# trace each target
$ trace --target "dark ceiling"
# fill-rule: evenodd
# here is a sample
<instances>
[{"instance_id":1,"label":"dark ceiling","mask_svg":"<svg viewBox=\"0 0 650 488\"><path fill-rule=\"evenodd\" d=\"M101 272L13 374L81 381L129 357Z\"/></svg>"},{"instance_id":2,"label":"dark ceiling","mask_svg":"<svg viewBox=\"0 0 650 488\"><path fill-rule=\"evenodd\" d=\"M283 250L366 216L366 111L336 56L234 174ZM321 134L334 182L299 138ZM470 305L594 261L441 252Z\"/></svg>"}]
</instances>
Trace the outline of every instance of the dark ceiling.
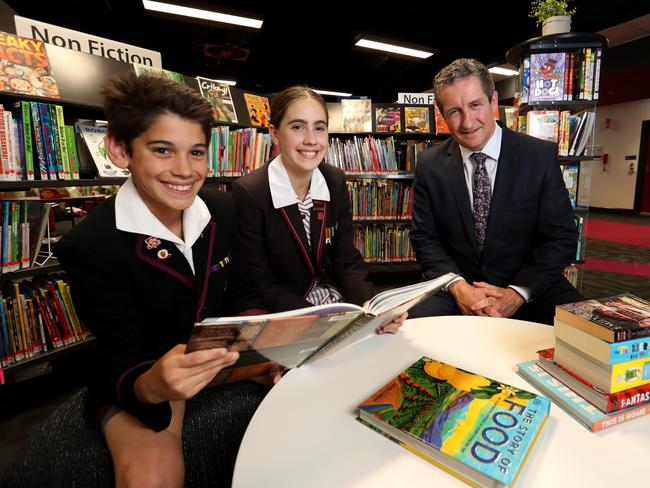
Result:
<instances>
[{"instance_id":1,"label":"dark ceiling","mask_svg":"<svg viewBox=\"0 0 650 488\"><path fill-rule=\"evenodd\" d=\"M139 0L71 0L41 1L9 0L7 4L22 16L159 51L162 55L163 67L189 75L236 79L240 88L262 93L271 93L296 83L308 84L317 88L351 92L380 101L393 101L398 92L420 92L430 88L433 74L456 57L475 57L487 64L504 62L507 50L513 45L540 34L540 30L528 16L529 2L521 0L470 2L449 1L439 2L339 2L335 1L301 2L264 1L179 2L184 4L253 16L265 21L261 30L237 29L223 25L194 23L147 13ZM615 7L600 8L601 3L588 0L570 2L578 8L571 29L576 32L594 32L650 13L649 0L618 2ZM426 61L416 61L360 50L353 47L355 38L361 33L437 49L439 53Z\"/></svg>"}]
</instances>

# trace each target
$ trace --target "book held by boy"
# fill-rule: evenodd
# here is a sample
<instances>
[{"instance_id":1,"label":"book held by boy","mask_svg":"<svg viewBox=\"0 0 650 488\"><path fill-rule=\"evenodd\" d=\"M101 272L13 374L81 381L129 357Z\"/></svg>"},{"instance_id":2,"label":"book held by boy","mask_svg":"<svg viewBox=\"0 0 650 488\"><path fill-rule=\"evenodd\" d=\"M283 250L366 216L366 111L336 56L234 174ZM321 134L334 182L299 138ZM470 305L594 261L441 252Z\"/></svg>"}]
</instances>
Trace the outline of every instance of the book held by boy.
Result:
<instances>
[{"instance_id":1,"label":"book held by boy","mask_svg":"<svg viewBox=\"0 0 650 488\"><path fill-rule=\"evenodd\" d=\"M548 416L550 403L547 398L455 367L426 357L422 357L362 403L359 407L361 421L407 449L473 486L508 486L513 484L523 465Z\"/></svg>"},{"instance_id":2,"label":"book held by boy","mask_svg":"<svg viewBox=\"0 0 650 488\"><path fill-rule=\"evenodd\" d=\"M277 372L296 367L314 359L327 351L332 351L363 340L381 326L389 323L413 306L439 290L457 276L452 272L435 279L382 292L376 295L362 307L347 303L336 303L265 315L207 318L195 325L187 344L186 352L203 349L225 347L232 351L238 351L240 356L235 364L220 371L213 381L215 385L266 375L272 375Z\"/></svg>"},{"instance_id":3,"label":"book held by boy","mask_svg":"<svg viewBox=\"0 0 650 488\"><path fill-rule=\"evenodd\" d=\"M637 404L625 409L610 413L604 413L563 383L547 372L534 361L518 363L518 374L536 388L551 398L557 405L592 432L596 432L645 415L650 413L650 403Z\"/></svg>"}]
</instances>

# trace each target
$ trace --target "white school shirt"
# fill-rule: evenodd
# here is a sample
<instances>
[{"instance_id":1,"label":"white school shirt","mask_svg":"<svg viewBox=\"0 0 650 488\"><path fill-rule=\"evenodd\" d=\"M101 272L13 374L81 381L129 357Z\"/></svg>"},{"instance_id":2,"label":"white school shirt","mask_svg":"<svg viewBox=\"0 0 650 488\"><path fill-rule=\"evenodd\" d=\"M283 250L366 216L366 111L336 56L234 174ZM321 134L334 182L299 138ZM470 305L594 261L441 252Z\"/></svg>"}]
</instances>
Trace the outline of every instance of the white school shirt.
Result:
<instances>
[{"instance_id":1,"label":"white school shirt","mask_svg":"<svg viewBox=\"0 0 650 488\"><path fill-rule=\"evenodd\" d=\"M206 205L200 197L196 196L191 206L183 211L182 222L184 240L178 237L163 224L158 219L150 210L141 197L133 182L130 176L119 190L115 198L115 210L116 226L118 230L153 237L173 242L186 259L193 273L195 274L192 251L192 247L199 237L211 219L211 215Z\"/></svg>"},{"instance_id":2,"label":"white school shirt","mask_svg":"<svg viewBox=\"0 0 650 488\"><path fill-rule=\"evenodd\" d=\"M287 171L279 154L269 165L268 171L270 192L275 209L297 204L303 223L309 245L311 246L310 222L313 199L330 202L330 195L328 186L320 170L316 168L312 173L309 189L304 200L300 199L293 189ZM342 296L336 288L322 283L316 279L304 299L315 305L341 302Z\"/></svg>"}]
</instances>

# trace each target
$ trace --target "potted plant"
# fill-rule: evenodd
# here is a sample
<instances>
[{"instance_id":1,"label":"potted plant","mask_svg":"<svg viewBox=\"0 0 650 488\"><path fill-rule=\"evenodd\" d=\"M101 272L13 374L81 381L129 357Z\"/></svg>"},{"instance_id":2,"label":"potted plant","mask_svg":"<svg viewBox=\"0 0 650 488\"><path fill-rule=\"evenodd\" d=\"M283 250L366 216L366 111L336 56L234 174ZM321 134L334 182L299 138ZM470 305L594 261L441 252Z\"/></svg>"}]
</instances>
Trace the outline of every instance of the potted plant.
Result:
<instances>
[{"instance_id":1,"label":"potted plant","mask_svg":"<svg viewBox=\"0 0 650 488\"><path fill-rule=\"evenodd\" d=\"M570 31L571 17L576 12L576 8L570 9L567 0L533 0L531 4L531 10L528 16L535 19L537 25L542 24L542 35L550 35Z\"/></svg>"}]
</instances>

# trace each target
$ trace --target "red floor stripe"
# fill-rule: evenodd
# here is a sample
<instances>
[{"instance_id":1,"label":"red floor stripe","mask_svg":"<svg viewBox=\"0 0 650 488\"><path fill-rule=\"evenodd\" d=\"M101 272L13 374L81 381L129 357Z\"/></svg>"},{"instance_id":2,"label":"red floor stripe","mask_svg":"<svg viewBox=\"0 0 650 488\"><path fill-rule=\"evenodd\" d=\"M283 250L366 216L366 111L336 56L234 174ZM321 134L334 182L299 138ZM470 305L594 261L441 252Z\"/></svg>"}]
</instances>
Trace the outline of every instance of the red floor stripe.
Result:
<instances>
[{"instance_id":1,"label":"red floor stripe","mask_svg":"<svg viewBox=\"0 0 650 488\"><path fill-rule=\"evenodd\" d=\"M592 219L590 218L586 220L586 236L590 238L620 243L650 247L650 226L634 224L629 224L604 220Z\"/></svg>"},{"instance_id":2,"label":"red floor stripe","mask_svg":"<svg viewBox=\"0 0 650 488\"><path fill-rule=\"evenodd\" d=\"M603 260L599 259L585 258L585 269L592 270L596 270L622 274L644 276L650 277L650 264L642 263L623 262Z\"/></svg>"}]
</instances>

